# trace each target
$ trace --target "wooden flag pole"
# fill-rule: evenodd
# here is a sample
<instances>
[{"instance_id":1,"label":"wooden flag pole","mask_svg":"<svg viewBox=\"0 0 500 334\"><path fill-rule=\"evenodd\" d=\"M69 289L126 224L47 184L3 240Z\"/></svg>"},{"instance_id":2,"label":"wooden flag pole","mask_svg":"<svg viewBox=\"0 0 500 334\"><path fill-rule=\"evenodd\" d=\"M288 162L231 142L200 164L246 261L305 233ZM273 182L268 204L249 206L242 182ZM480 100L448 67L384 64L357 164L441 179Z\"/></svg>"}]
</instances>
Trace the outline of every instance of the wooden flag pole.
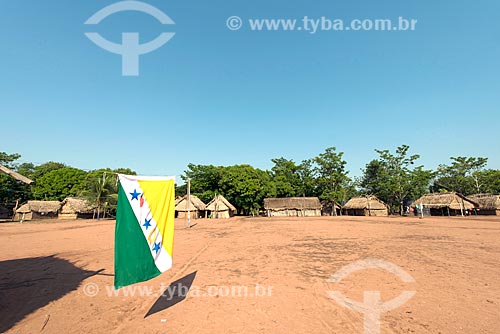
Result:
<instances>
[{"instance_id":1,"label":"wooden flag pole","mask_svg":"<svg viewBox=\"0 0 500 334\"><path fill-rule=\"evenodd\" d=\"M191 224L190 203L191 205L190 196L190 178L188 178L187 181L187 228L189 228Z\"/></svg>"}]
</instances>

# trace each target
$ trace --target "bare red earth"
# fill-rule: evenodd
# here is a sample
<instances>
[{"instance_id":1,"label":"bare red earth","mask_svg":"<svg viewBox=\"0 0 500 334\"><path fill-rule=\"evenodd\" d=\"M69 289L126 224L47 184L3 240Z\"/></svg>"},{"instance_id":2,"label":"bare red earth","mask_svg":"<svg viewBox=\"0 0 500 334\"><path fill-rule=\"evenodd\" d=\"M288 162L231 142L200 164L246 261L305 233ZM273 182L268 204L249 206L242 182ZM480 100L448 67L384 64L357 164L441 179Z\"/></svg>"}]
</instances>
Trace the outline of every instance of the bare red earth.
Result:
<instances>
[{"instance_id":1,"label":"bare red earth","mask_svg":"<svg viewBox=\"0 0 500 334\"><path fill-rule=\"evenodd\" d=\"M344 307L328 297L327 291L339 291L351 299L363 301L363 291L380 291L383 301L396 297L404 290L416 290L415 296L404 305L381 316L381 333L500 333L500 217L434 218L321 217L317 218L234 218L227 220L198 220L192 229L184 229L185 221L177 221L174 252L174 265L171 270L150 281L135 285L130 289L113 292L113 253L114 221L78 221L0 224L0 333L237 333L363 333L363 315ZM390 273L372 269L355 273L339 283L328 283L330 276L345 265L365 258L374 258L397 264L414 278L415 283L404 283ZM183 282L194 277L188 297L174 304L158 298L170 283L184 278ZM229 291L243 286L248 289L246 297Z\"/></svg>"}]
</instances>

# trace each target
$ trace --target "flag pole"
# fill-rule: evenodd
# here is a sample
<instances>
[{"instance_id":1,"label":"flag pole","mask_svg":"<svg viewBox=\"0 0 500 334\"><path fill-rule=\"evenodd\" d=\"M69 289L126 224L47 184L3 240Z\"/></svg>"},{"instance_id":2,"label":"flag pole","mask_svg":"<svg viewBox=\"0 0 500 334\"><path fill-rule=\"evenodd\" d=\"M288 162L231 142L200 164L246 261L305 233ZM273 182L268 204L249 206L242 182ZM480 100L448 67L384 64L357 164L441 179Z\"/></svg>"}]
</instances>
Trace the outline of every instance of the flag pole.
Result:
<instances>
[{"instance_id":1,"label":"flag pole","mask_svg":"<svg viewBox=\"0 0 500 334\"><path fill-rule=\"evenodd\" d=\"M190 198L190 183L191 179L189 177L187 180L187 228L189 228L191 224L191 220L190 207L191 203Z\"/></svg>"}]
</instances>

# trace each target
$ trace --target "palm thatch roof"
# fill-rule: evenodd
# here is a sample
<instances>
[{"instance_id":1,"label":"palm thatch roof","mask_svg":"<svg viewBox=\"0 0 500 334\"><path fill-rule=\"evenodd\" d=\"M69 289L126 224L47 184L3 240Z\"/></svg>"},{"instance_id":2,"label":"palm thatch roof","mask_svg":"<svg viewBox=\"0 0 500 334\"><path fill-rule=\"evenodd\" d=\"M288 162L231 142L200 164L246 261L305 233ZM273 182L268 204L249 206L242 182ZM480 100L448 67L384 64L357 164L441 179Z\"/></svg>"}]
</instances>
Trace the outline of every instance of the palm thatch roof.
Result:
<instances>
[{"instance_id":1,"label":"palm thatch roof","mask_svg":"<svg viewBox=\"0 0 500 334\"><path fill-rule=\"evenodd\" d=\"M371 195L363 195L365 196L355 197L350 199L343 207L345 209L358 210L362 210L366 209L371 210L387 210L387 205L382 201L375 196Z\"/></svg>"},{"instance_id":2,"label":"palm thatch roof","mask_svg":"<svg viewBox=\"0 0 500 334\"><path fill-rule=\"evenodd\" d=\"M445 193L435 193L427 194L416 200L412 205L414 207L423 204L425 208L430 208L435 209L448 207L453 210L472 209L478 206L477 204L464 196L458 193L454 192L449 192Z\"/></svg>"},{"instance_id":3,"label":"palm thatch roof","mask_svg":"<svg viewBox=\"0 0 500 334\"><path fill-rule=\"evenodd\" d=\"M29 201L16 210L17 213L27 213L31 212L44 213L57 213L59 210L61 206L61 202L57 201L43 201L31 200L33 201Z\"/></svg>"},{"instance_id":4,"label":"palm thatch roof","mask_svg":"<svg viewBox=\"0 0 500 334\"><path fill-rule=\"evenodd\" d=\"M227 211L225 210L232 211L236 211L236 208L223 196L219 194L214 197L206 206L206 210L213 211Z\"/></svg>"},{"instance_id":5,"label":"palm thatch roof","mask_svg":"<svg viewBox=\"0 0 500 334\"><path fill-rule=\"evenodd\" d=\"M500 209L500 195L496 194L474 194L476 195L467 196L467 198L474 202L478 204L480 209L487 210L496 210Z\"/></svg>"},{"instance_id":6,"label":"palm thatch roof","mask_svg":"<svg viewBox=\"0 0 500 334\"><path fill-rule=\"evenodd\" d=\"M298 210L315 209L321 209L321 204L318 197L290 197L288 198L268 198L264 199L264 208L267 210L279 210L294 209Z\"/></svg>"},{"instance_id":7,"label":"palm thatch roof","mask_svg":"<svg viewBox=\"0 0 500 334\"><path fill-rule=\"evenodd\" d=\"M190 203L188 203L187 196L186 194L184 197L180 198L180 199L176 204L175 209L176 211L187 212L189 207L189 211L202 211L206 210L206 206L198 197L194 195L190 195Z\"/></svg>"},{"instance_id":8,"label":"palm thatch roof","mask_svg":"<svg viewBox=\"0 0 500 334\"><path fill-rule=\"evenodd\" d=\"M8 175L9 175L17 180L29 185L34 182L30 179L16 172L15 172L4 166L0 165L0 171Z\"/></svg>"},{"instance_id":9,"label":"palm thatch roof","mask_svg":"<svg viewBox=\"0 0 500 334\"><path fill-rule=\"evenodd\" d=\"M93 213L96 208L97 207L92 205L85 199L73 197L68 197L61 203L62 207L60 212L63 214L71 214L75 213L84 214L88 214Z\"/></svg>"}]
</instances>

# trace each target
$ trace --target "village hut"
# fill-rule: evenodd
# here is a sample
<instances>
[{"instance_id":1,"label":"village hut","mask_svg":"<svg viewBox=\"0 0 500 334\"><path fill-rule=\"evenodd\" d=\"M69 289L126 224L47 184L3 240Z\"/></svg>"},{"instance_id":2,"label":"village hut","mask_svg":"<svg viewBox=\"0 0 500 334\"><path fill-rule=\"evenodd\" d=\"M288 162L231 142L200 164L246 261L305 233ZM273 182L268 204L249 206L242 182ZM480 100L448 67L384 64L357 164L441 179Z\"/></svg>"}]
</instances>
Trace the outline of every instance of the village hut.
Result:
<instances>
[{"instance_id":1,"label":"village hut","mask_svg":"<svg viewBox=\"0 0 500 334\"><path fill-rule=\"evenodd\" d=\"M472 213L479 205L459 193L453 192L447 192L445 193L431 193L425 195L413 202L411 206L418 209L414 211L416 215L435 216L449 216L464 215L468 213Z\"/></svg>"},{"instance_id":2,"label":"village hut","mask_svg":"<svg viewBox=\"0 0 500 334\"><path fill-rule=\"evenodd\" d=\"M287 198L268 198L264 199L264 208L267 216L270 217L277 216L281 217L286 216L298 217L311 216L321 216L321 203L317 197L291 197Z\"/></svg>"},{"instance_id":3,"label":"village hut","mask_svg":"<svg viewBox=\"0 0 500 334\"><path fill-rule=\"evenodd\" d=\"M72 197L68 197L61 203L61 207L58 218L63 219L93 219L96 211L96 207L90 204L87 200L80 198Z\"/></svg>"},{"instance_id":4,"label":"village hut","mask_svg":"<svg viewBox=\"0 0 500 334\"><path fill-rule=\"evenodd\" d=\"M365 196L355 197L351 199L343 206L343 210L344 214L351 216L388 216L389 213L388 206L382 201L375 196L371 195L363 195Z\"/></svg>"},{"instance_id":5,"label":"village hut","mask_svg":"<svg viewBox=\"0 0 500 334\"><path fill-rule=\"evenodd\" d=\"M477 213L480 215L500 215L500 195L496 194L474 194L476 195L467 196L467 198L474 202L478 204Z\"/></svg>"},{"instance_id":6,"label":"village hut","mask_svg":"<svg viewBox=\"0 0 500 334\"><path fill-rule=\"evenodd\" d=\"M209 213L209 217L217 219L224 218L229 218L235 214L237 210L227 199L223 196L219 194L214 197L206 206L206 213Z\"/></svg>"},{"instance_id":7,"label":"village hut","mask_svg":"<svg viewBox=\"0 0 500 334\"><path fill-rule=\"evenodd\" d=\"M206 206L198 197L194 195L190 195L190 201L188 201L187 195L180 198L177 202L175 206L175 212L177 218L186 218L188 214L188 208L192 219L202 218L205 216Z\"/></svg>"},{"instance_id":8,"label":"village hut","mask_svg":"<svg viewBox=\"0 0 500 334\"><path fill-rule=\"evenodd\" d=\"M15 220L21 221L30 220L40 219L57 218L58 214L61 204L59 201L40 201L32 200L24 204L16 210Z\"/></svg>"},{"instance_id":9,"label":"village hut","mask_svg":"<svg viewBox=\"0 0 500 334\"><path fill-rule=\"evenodd\" d=\"M338 216L342 215L342 212L341 207L337 202L330 200L325 200L321 202L322 209L322 215L325 216Z\"/></svg>"}]
</instances>

